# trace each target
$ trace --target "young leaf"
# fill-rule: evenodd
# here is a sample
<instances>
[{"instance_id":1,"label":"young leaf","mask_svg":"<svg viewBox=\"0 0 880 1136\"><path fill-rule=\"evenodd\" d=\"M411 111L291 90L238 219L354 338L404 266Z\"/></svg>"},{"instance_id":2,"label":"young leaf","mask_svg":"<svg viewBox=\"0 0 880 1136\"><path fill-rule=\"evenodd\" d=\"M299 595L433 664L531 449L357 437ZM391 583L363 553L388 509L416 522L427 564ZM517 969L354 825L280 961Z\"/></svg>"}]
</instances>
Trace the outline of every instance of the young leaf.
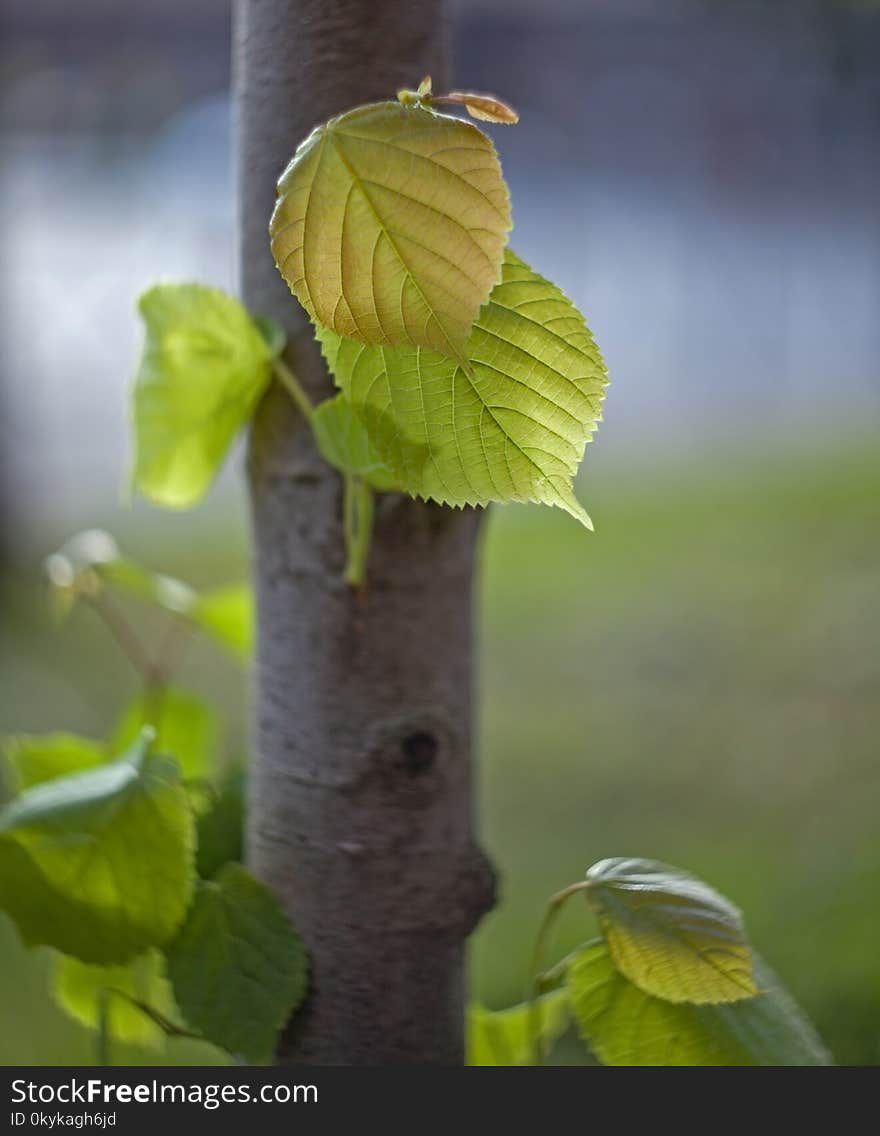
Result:
<instances>
[{"instance_id":1,"label":"young leaf","mask_svg":"<svg viewBox=\"0 0 880 1136\"><path fill-rule=\"evenodd\" d=\"M154 749L174 758L186 778L198 778L210 775L218 756L219 734L217 719L212 708L194 694L175 688L165 688L157 699L142 695L137 696L122 713L113 735L112 744L117 751L124 750L136 740L145 724L155 730Z\"/></svg>"},{"instance_id":2,"label":"young leaf","mask_svg":"<svg viewBox=\"0 0 880 1136\"><path fill-rule=\"evenodd\" d=\"M216 797L211 808L199 817L197 823L197 869L200 876L207 879L213 877L217 871L227 863L242 860L245 807L245 769L240 765L235 765L226 771L220 782Z\"/></svg>"},{"instance_id":3,"label":"young leaf","mask_svg":"<svg viewBox=\"0 0 880 1136\"><path fill-rule=\"evenodd\" d=\"M91 1029L98 1029L100 1020L100 1002L102 989L110 991L107 1001L109 1032L116 1040L160 1048L166 1036L157 1024L133 1003L131 999L147 1004L165 1017L174 1020L178 1015L169 984L164 972L164 961L159 951L149 951L123 966L98 966L84 963L70 956L58 956L52 982L53 995L67 1013Z\"/></svg>"},{"instance_id":4,"label":"young leaf","mask_svg":"<svg viewBox=\"0 0 880 1136\"><path fill-rule=\"evenodd\" d=\"M211 1041L253 1062L268 1061L279 1031L307 992L307 958L305 949L272 893L238 864L227 864L212 882L200 882L186 922L167 949L167 965L177 1003L187 1022Z\"/></svg>"},{"instance_id":5,"label":"young leaf","mask_svg":"<svg viewBox=\"0 0 880 1136\"><path fill-rule=\"evenodd\" d=\"M134 388L135 460L133 486L153 502L172 508L188 508L202 497L211 484L235 434L252 413L269 380L273 350L240 302L219 290L197 284L168 284L155 286L143 294L138 305L146 326L145 346Z\"/></svg>"},{"instance_id":6,"label":"young leaf","mask_svg":"<svg viewBox=\"0 0 880 1136\"><path fill-rule=\"evenodd\" d=\"M253 597L247 584L226 585L200 593L181 580L152 570L124 555L111 535L98 528L76 534L46 560L46 570L51 584L56 591L93 594L106 584L171 613L186 618L241 658L248 659L252 650L253 628Z\"/></svg>"},{"instance_id":7,"label":"young leaf","mask_svg":"<svg viewBox=\"0 0 880 1136\"><path fill-rule=\"evenodd\" d=\"M619 970L644 991L672 1002L711 1003L732 1002L758 993L752 973L752 959L740 911L710 886L686 872L651 860L619 858L599 861L586 874L591 886L585 893L598 918L609 952Z\"/></svg>"},{"instance_id":8,"label":"young leaf","mask_svg":"<svg viewBox=\"0 0 880 1136\"><path fill-rule=\"evenodd\" d=\"M344 473L354 474L363 478L369 485L378 490L392 490L397 487L393 476L377 452L360 420L355 417L344 393L339 394L319 404L312 417L312 426L319 449L326 461Z\"/></svg>"},{"instance_id":9,"label":"young leaf","mask_svg":"<svg viewBox=\"0 0 880 1136\"><path fill-rule=\"evenodd\" d=\"M572 1012L585 1041L606 1066L819 1066L833 1063L811 1024L764 962L756 957L756 975L761 994L727 1005L676 1004L647 994L618 971L604 943L596 942L582 949L568 966L567 977Z\"/></svg>"},{"instance_id":10,"label":"young leaf","mask_svg":"<svg viewBox=\"0 0 880 1136\"><path fill-rule=\"evenodd\" d=\"M188 585L177 579L157 573L124 556L112 535L100 529L89 529L78 533L65 542L59 550L47 558L45 566L50 583L55 590L72 592L74 600L79 593L94 595L105 584L110 584L122 591L157 605L176 614L187 614L195 599L195 593Z\"/></svg>"},{"instance_id":11,"label":"young leaf","mask_svg":"<svg viewBox=\"0 0 880 1136\"><path fill-rule=\"evenodd\" d=\"M269 227L277 267L312 319L339 334L369 344L407 344L445 351L461 347L479 310L500 277L503 251L511 225L508 193L491 140L471 124L418 106L387 102L356 108L321 125L301 144L278 183L278 200Z\"/></svg>"},{"instance_id":12,"label":"young leaf","mask_svg":"<svg viewBox=\"0 0 880 1136\"><path fill-rule=\"evenodd\" d=\"M3 754L12 769L16 792L20 792L34 785L86 769L106 761L110 754L104 743L67 732L57 732L44 735L15 735L3 739L2 748Z\"/></svg>"},{"instance_id":13,"label":"young leaf","mask_svg":"<svg viewBox=\"0 0 880 1136\"><path fill-rule=\"evenodd\" d=\"M197 599L194 589L179 579L150 570L126 557L120 556L116 559L96 566L95 570L100 580L142 600L152 603L166 611L179 615L188 615Z\"/></svg>"},{"instance_id":14,"label":"young leaf","mask_svg":"<svg viewBox=\"0 0 880 1136\"><path fill-rule=\"evenodd\" d=\"M248 661L253 653L254 630L254 609L253 594L248 584L234 584L216 588L200 594L197 598L189 614L196 624L243 661Z\"/></svg>"},{"instance_id":15,"label":"young leaf","mask_svg":"<svg viewBox=\"0 0 880 1136\"><path fill-rule=\"evenodd\" d=\"M502 279L473 326L464 354L457 359L424 349L367 347L323 329L317 330L327 361L386 464L408 493L452 505L483 505L493 501L530 501L559 506L591 528L589 519L573 494L572 480L599 417L608 374L583 318L561 291L506 250Z\"/></svg>"},{"instance_id":16,"label":"young leaf","mask_svg":"<svg viewBox=\"0 0 880 1136\"><path fill-rule=\"evenodd\" d=\"M465 91L454 90L445 95L429 97L429 102L433 103L454 104L463 105L469 114L477 120L492 122L498 124L516 124L519 120L519 115L516 110L506 103L494 96Z\"/></svg>"},{"instance_id":17,"label":"young leaf","mask_svg":"<svg viewBox=\"0 0 880 1136\"><path fill-rule=\"evenodd\" d=\"M467 1065L472 1066L525 1066L533 1064L531 1025L532 1007L528 1004L518 1005L502 1011L492 1012L477 1004L469 1007L467 1021ZM562 1036L569 1024L568 991L563 986L538 998L541 1028L539 1041L546 1052Z\"/></svg>"},{"instance_id":18,"label":"young leaf","mask_svg":"<svg viewBox=\"0 0 880 1136\"><path fill-rule=\"evenodd\" d=\"M124 963L151 946L160 946L175 932L186 912L193 885L194 828L191 813L173 761L149 754L147 742L141 738L118 760L29 788L0 811L0 906L15 920L24 939L31 944L47 944L90 963Z\"/></svg>"}]
</instances>

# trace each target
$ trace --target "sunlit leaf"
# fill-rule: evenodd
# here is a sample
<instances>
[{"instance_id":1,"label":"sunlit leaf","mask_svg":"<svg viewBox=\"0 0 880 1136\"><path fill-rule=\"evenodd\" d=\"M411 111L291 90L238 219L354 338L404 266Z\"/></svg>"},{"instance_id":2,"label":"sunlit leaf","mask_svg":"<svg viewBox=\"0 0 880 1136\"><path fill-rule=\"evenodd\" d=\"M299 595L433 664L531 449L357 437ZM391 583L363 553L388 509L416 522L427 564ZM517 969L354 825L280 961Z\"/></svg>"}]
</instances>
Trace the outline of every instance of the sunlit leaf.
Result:
<instances>
[{"instance_id":1,"label":"sunlit leaf","mask_svg":"<svg viewBox=\"0 0 880 1136\"><path fill-rule=\"evenodd\" d=\"M557 287L535 273L508 249L502 279L475 324L459 361L426 349L367 347L320 328L318 332L328 363L383 459L403 488L411 494L453 505L483 505L493 501L530 501L559 506L589 527L589 519L573 494L572 480L600 415L607 375L600 354L581 315Z\"/></svg>"},{"instance_id":2,"label":"sunlit leaf","mask_svg":"<svg viewBox=\"0 0 880 1136\"><path fill-rule=\"evenodd\" d=\"M312 417L312 426L318 446L324 459L342 472L358 475L374 488L380 490L390 490L395 488L395 480L372 443L361 421L355 417L345 394L341 393L319 404Z\"/></svg>"},{"instance_id":3,"label":"sunlit leaf","mask_svg":"<svg viewBox=\"0 0 880 1136\"><path fill-rule=\"evenodd\" d=\"M135 440L134 487L156 504L183 509L197 502L209 488L237 431L251 415L270 378L272 350L244 307L234 298L217 289L197 284L162 284L144 292L138 304L146 326L144 352L135 381L133 418Z\"/></svg>"},{"instance_id":4,"label":"sunlit leaf","mask_svg":"<svg viewBox=\"0 0 880 1136\"><path fill-rule=\"evenodd\" d=\"M313 320L344 336L370 344L409 344L444 351L462 346L479 309L500 277L503 251L511 224L508 195L492 142L472 124L415 105L387 102L361 107L338 116L316 130L302 143L279 181L277 204L270 223L273 253L280 271Z\"/></svg>"},{"instance_id":5,"label":"sunlit leaf","mask_svg":"<svg viewBox=\"0 0 880 1136\"><path fill-rule=\"evenodd\" d=\"M11 767L16 793L37 784L103 763L111 755L105 743L66 732L54 732L43 735L14 735L3 739L0 745L4 757Z\"/></svg>"},{"instance_id":6,"label":"sunlit leaf","mask_svg":"<svg viewBox=\"0 0 880 1136\"><path fill-rule=\"evenodd\" d=\"M149 754L146 740L140 738L127 753L115 761L31 787L0 811L0 906L15 920L24 939L31 944L45 944L89 962L108 963L126 962L149 947L162 945L176 930L186 912L193 884L194 824L175 763L166 758Z\"/></svg>"},{"instance_id":7,"label":"sunlit leaf","mask_svg":"<svg viewBox=\"0 0 880 1136\"><path fill-rule=\"evenodd\" d=\"M691 874L658 862L640 859L616 858L601 861L589 869L587 898L594 909L613 960L623 974L647 992L674 1002L710 1003L731 1002L757 993L752 971L752 959L740 911L717 891Z\"/></svg>"},{"instance_id":8,"label":"sunlit leaf","mask_svg":"<svg viewBox=\"0 0 880 1136\"><path fill-rule=\"evenodd\" d=\"M490 1011L479 1005L473 1005L468 1009L467 1032L467 1064L471 1066L526 1066L535 1063L532 1048L532 1007L528 1004L522 1004L502 1011ZM569 1024L568 993L565 988L559 988L539 997L537 1020L540 1024L538 1037L542 1052L546 1053L565 1031Z\"/></svg>"},{"instance_id":9,"label":"sunlit leaf","mask_svg":"<svg viewBox=\"0 0 880 1136\"><path fill-rule=\"evenodd\" d=\"M271 891L238 864L227 864L213 881L200 883L185 924L167 950L167 963L176 1001L186 1020L208 1040L254 1062L268 1061L281 1027L306 994L307 960L305 949Z\"/></svg>"},{"instance_id":10,"label":"sunlit leaf","mask_svg":"<svg viewBox=\"0 0 880 1136\"><path fill-rule=\"evenodd\" d=\"M210 774L218 759L219 731L215 712L204 700L189 692L174 688L164 688L159 694L137 696L121 715L113 736L113 744L117 751L127 748L138 736L146 724L155 730L155 750L175 759L185 777L190 778L204 777Z\"/></svg>"},{"instance_id":11,"label":"sunlit leaf","mask_svg":"<svg viewBox=\"0 0 880 1136\"><path fill-rule=\"evenodd\" d=\"M618 971L604 943L596 942L581 950L569 965L567 981L570 993L572 1013L586 1042L604 1064L626 1066L813 1066L833 1063L809 1021L764 962L756 958L755 972L760 995L725 1005L676 1004L647 994Z\"/></svg>"},{"instance_id":12,"label":"sunlit leaf","mask_svg":"<svg viewBox=\"0 0 880 1136\"><path fill-rule=\"evenodd\" d=\"M243 661L249 660L253 652L254 632L254 605L252 589L246 584L234 584L211 589L199 595L189 613L196 624Z\"/></svg>"},{"instance_id":13,"label":"sunlit leaf","mask_svg":"<svg viewBox=\"0 0 880 1136\"><path fill-rule=\"evenodd\" d=\"M107 1023L111 1037L120 1041L155 1047L163 1046L165 1035L161 1028L133 1002L145 1003L171 1021L178 1016L168 980L165 975L163 955L154 950L141 955L126 965L104 966L88 964L69 956L58 956L51 986L56 999L67 1013L91 1029L99 1029L102 991L106 991Z\"/></svg>"}]
</instances>

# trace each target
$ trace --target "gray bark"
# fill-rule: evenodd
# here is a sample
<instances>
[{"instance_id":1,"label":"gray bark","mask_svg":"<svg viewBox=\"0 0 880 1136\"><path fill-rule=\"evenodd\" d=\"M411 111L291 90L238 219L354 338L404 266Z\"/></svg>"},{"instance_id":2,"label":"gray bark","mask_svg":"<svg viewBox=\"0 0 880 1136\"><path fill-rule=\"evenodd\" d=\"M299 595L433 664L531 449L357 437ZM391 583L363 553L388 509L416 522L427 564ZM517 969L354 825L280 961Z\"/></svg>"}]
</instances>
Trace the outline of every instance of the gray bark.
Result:
<instances>
[{"instance_id":1,"label":"gray bark","mask_svg":"<svg viewBox=\"0 0 880 1136\"><path fill-rule=\"evenodd\" d=\"M493 871L474 841L471 773L472 581L479 517L386 494L378 504L366 594L355 594L343 583L342 479L319 458L308 430L285 393L273 387L258 412L251 438L249 464L258 619L253 770L250 784L248 854L250 865L280 896L310 950L313 970L309 1001L289 1026L278 1056L281 1062L329 1065L460 1064L463 1058L463 967L465 939L493 900ZM277 319L290 333L287 361L315 400L332 392L306 318L274 268L266 235L276 179L298 144L316 123L359 103L387 98L431 72L439 88L448 77L443 5L405 0L237 0L235 35L242 293L249 308Z\"/></svg>"}]
</instances>

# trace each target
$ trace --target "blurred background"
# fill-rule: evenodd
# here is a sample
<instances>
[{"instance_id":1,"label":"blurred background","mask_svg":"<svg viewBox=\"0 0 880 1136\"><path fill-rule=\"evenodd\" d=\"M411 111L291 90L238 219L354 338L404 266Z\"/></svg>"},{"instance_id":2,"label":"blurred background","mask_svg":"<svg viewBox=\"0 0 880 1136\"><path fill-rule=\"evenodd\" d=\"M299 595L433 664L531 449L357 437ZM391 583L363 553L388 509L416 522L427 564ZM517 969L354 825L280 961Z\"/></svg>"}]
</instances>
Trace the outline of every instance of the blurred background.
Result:
<instances>
[{"instance_id":1,"label":"blurred background","mask_svg":"<svg viewBox=\"0 0 880 1136\"><path fill-rule=\"evenodd\" d=\"M520 1000L531 940L546 897L606 855L662 858L704 875L743 906L752 938L809 1011L841 1063L880 1063L880 381L880 4L848 0L465 0L454 17L458 84L501 94L521 110L520 126L494 130L514 202L516 251L563 286L588 317L613 375L603 427L588 451L579 488L598 530L589 537L560 512L493 508L486 527L481 581L480 740L484 834L503 874L503 901L474 939L473 993L492 1007ZM238 454L202 509L183 517L121 502L128 460L127 392L139 345L134 299L155 278L193 278L234 289L228 3L217 0L7 0L3 9L0 84L2 272L0 728L7 731L67 729L104 736L137 685L88 610L54 626L39 565L74 530L101 524L142 561L202 585L242 579L247 570L247 516ZM47 990L48 954L25 951L0 915L0 1064L65 1064L93 1060L93 1038L54 1006ZM231 754L243 750L245 681L232 664L196 649L186 662L185 684L221 700ZM166 1052L126 1050L131 1063L208 1059L178 1041ZM586 913L573 913L559 933L559 951L592 933Z\"/></svg>"}]
</instances>

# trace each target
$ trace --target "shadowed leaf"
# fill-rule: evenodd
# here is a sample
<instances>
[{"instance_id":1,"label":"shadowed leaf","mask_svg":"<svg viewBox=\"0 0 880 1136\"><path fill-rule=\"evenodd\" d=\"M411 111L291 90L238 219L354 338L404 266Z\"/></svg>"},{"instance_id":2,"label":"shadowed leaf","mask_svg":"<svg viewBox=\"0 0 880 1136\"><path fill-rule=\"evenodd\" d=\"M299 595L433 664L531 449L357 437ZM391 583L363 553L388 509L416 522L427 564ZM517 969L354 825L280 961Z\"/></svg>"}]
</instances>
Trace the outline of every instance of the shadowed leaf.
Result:
<instances>
[{"instance_id":1,"label":"shadowed leaf","mask_svg":"<svg viewBox=\"0 0 880 1136\"><path fill-rule=\"evenodd\" d=\"M307 980L307 958L305 949L271 891L238 864L227 864L213 881L200 883L186 922L167 950L167 965L177 1003L187 1022L211 1041L256 1063L268 1060L280 1029L305 995Z\"/></svg>"},{"instance_id":2,"label":"shadowed leaf","mask_svg":"<svg viewBox=\"0 0 880 1136\"><path fill-rule=\"evenodd\" d=\"M312 426L318 446L325 460L344 473L354 474L363 478L369 485L378 490L393 490L396 486L395 480L372 443L362 423L356 418L344 392L320 403L313 414Z\"/></svg>"}]
</instances>

